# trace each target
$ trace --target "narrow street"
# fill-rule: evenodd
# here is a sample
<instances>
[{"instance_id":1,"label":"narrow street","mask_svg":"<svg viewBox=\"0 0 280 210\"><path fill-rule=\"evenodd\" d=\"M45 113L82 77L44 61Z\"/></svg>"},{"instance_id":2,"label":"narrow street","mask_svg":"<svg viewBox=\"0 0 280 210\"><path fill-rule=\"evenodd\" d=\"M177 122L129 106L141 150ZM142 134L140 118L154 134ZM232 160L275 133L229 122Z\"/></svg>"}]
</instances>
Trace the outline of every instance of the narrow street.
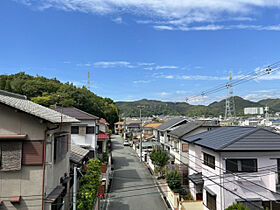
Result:
<instances>
[{"instance_id":1,"label":"narrow street","mask_svg":"<svg viewBox=\"0 0 280 210\"><path fill-rule=\"evenodd\" d=\"M109 202L108 209L113 210L163 210L167 209L165 204L161 197L159 192L157 188L154 184L152 177L147 168L143 164L139 162L139 158L135 154L131 147L127 146L123 147L123 139L119 136L114 135L112 138L113 150L113 154L114 174L112 183L111 192L109 195Z\"/></svg>"}]
</instances>

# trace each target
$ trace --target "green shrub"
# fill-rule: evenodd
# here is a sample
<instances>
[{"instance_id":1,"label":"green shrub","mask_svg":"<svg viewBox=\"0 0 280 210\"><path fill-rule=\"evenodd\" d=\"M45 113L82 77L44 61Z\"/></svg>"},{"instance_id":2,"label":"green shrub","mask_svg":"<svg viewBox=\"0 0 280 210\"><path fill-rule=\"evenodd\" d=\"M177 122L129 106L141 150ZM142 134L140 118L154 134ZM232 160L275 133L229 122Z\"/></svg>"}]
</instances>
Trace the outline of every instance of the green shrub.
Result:
<instances>
[{"instance_id":1,"label":"green shrub","mask_svg":"<svg viewBox=\"0 0 280 210\"><path fill-rule=\"evenodd\" d=\"M249 210L249 208L245 206L241 203L233 203L232 205L225 209L226 210Z\"/></svg>"},{"instance_id":2,"label":"green shrub","mask_svg":"<svg viewBox=\"0 0 280 210\"><path fill-rule=\"evenodd\" d=\"M168 173L166 179L168 185L171 190L177 193L179 193L181 188L181 178L180 174L176 171L172 171Z\"/></svg>"}]
</instances>

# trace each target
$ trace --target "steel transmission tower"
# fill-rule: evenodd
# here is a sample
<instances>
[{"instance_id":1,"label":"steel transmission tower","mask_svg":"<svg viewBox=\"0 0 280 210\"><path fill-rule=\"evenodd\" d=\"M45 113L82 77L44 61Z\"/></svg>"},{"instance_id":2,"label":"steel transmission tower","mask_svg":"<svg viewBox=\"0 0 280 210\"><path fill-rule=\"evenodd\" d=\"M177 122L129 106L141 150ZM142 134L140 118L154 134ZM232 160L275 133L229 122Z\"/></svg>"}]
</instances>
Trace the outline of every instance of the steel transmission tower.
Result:
<instances>
[{"instance_id":1,"label":"steel transmission tower","mask_svg":"<svg viewBox=\"0 0 280 210\"><path fill-rule=\"evenodd\" d=\"M88 72L88 78L87 82L88 90L90 90L90 72Z\"/></svg>"},{"instance_id":2,"label":"steel transmission tower","mask_svg":"<svg viewBox=\"0 0 280 210\"><path fill-rule=\"evenodd\" d=\"M227 89L226 101L225 110L225 120L228 120L232 122L232 124L236 116L235 105L233 93L232 79L232 75L230 72L229 77L229 81L226 85Z\"/></svg>"}]
</instances>

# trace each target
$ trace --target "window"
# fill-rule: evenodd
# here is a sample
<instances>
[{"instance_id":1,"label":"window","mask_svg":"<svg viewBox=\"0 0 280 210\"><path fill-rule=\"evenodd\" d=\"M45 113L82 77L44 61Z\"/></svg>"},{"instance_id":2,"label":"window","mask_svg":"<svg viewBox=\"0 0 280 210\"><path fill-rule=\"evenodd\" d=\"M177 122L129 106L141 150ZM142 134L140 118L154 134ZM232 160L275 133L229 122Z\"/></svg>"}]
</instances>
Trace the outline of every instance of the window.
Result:
<instances>
[{"instance_id":1,"label":"window","mask_svg":"<svg viewBox=\"0 0 280 210\"><path fill-rule=\"evenodd\" d=\"M67 146L68 148L67 141L67 135L63 135L65 136L59 136L55 137L54 144L54 162L58 162L64 159L66 155L67 151Z\"/></svg>"},{"instance_id":2,"label":"window","mask_svg":"<svg viewBox=\"0 0 280 210\"><path fill-rule=\"evenodd\" d=\"M232 172L257 172L257 159L226 159L226 170Z\"/></svg>"},{"instance_id":3,"label":"window","mask_svg":"<svg viewBox=\"0 0 280 210\"><path fill-rule=\"evenodd\" d=\"M216 195L214 195L210 194L207 190L206 192L207 200L207 208L210 210L216 210Z\"/></svg>"},{"instance_id":4,"label":"window","mask_svg":"<svg viewBox=\"0 0 280 210\"><path fill-rule=\"evenodd\" d=\"M94 134L95 133L95 129L94 128L96 127L92 126L87 126L86 129L86 134Z\"/></svg>"},{"instance_id":5,"label":"window","mask_svg":"<svg viewBox=\"0 0 280 210\"><path fill-rule=\"evenodd\" d=\"M206 153L204 153L204 164L214 169L215 169L215 157Z\"/></svg>"},{"instance_id":6,"label":"window","mask_svg":"<svg viewBox=\"0 0 280 210\"><path fill-rule=\"evenodd\" d=\"M96 135L100 134L99 133L99 125L96 125Z\"/></svg>"},{"instance_id":7,"label":"window","mask_svg":"<svg viewBox=\"0 0 280 210\"><path fill-rule=\"evenodd\" d=\"M188 152L188 144L182 144L182 152Z\"/></svg>"},{"instance_id":8,"label":"window","mask_svg":"<svg viewBox=\"0 0 280 210\"><path fill-rule=\"evenodd\" d=\"M71 129L71 134L79 134L79 127L77 126L72 126Z\"/></svg>"}]
</instances>

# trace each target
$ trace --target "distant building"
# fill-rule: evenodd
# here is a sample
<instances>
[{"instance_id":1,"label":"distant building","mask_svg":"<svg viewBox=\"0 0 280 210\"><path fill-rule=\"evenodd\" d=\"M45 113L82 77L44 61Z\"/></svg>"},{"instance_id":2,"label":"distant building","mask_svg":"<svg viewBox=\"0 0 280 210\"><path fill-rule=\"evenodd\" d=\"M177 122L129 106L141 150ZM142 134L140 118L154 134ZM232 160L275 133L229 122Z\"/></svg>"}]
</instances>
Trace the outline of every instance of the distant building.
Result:
<instances>
[{"instance_id":1,"label":"distant building","mask_svg":"<svg viewBox=\"0 0 280 210\"><path fill-rule=\"evenodd\" d=\"M248 114L256 115L260 115L264 114L264 110L263 107L248 107L244 108L244 115L250 115Z\"/></svg>"}]
</instances>

